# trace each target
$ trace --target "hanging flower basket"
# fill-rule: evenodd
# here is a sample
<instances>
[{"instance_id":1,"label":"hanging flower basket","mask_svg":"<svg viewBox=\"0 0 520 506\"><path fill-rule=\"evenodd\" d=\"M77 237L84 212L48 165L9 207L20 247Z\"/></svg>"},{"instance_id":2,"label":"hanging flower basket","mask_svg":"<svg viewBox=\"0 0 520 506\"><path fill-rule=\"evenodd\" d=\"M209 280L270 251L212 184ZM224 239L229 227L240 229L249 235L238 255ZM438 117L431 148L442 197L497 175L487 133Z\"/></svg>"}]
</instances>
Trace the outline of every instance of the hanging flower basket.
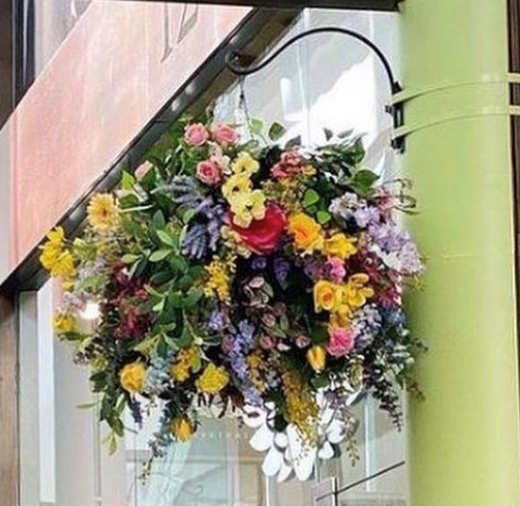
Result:
<instances>
[{"instance_id":1,"label":"hanging flower basket","mask_svg":"<svg viewBox=\"0 0 520 506\"><path fill-rule=\"evenodd\" d=\"M89 203L86 228L77 239L67 241L61 228L51 231L40 258L52 275L63 277L63 301L55 319L58 336L74 346L78 363L90 364L92 390L100 395L99 417L112 428L111 447L124 431L122 415L126 407L140 425L149 402L162 408L162 417L151 445L153 456L161 456L169 444L190 440L206 412L237 417L256 430L251 442L255 449L267 452L263 471L284 481L294 471L301 480L309 478L316 458L331 458L338 443L353 440L357 424L350 406L359 395L371 394L399 428L401 424L400 389L416 389L410 371L421 345L408 331L402 304L403 288L415 284L423 269L417 248L406 231L397 224L397 213L414 208L406 180L380 181L375 173L360 166L364 156L361 140L327 132L328 141L321 146L303 147L297 138L282 144L283 128L276 123L268 130L269 141L241 141L233 125L217 125L209 119L193 123L181 120L134 174L124 173L119 188L112 193L95 195ZM79 316L87 308L90 313L97 303L100 312L89 331Z\"/></svg>"}]
</instances>

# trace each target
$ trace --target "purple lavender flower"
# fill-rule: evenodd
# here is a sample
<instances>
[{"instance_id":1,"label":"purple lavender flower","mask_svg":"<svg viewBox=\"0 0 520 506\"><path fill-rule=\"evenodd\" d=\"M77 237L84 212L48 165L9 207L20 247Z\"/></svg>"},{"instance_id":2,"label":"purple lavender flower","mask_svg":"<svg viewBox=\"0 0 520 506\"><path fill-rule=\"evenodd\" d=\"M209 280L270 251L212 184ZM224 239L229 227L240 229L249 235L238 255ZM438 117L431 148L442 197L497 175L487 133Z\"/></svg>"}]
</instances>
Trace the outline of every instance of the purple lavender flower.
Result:
<instances>
[{"instance_id":1,"label":"purple lavender flower","mask_svg":"<svg viewBox=\"0 0 520 506\"><path fill-rule=\"evenodd\" d=\"M262 401L260 393L250 381L248 367L246 357L253 340L255 329L254 325L243 319L238 325L238 329L233 335L226 338L222 344L222 349L226 352L228 360L233 371L240 383L242 392L247 402L253 405L259 405Z\"/></svg>"}]
</instances>

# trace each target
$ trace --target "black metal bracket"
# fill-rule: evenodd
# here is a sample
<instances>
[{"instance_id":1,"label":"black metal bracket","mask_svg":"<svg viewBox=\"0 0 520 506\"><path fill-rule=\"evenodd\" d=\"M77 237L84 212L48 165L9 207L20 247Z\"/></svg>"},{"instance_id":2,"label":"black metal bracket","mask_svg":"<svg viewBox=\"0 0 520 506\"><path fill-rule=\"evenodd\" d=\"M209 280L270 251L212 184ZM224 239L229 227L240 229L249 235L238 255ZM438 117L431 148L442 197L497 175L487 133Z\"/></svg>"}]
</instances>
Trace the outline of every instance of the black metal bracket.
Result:
<instances>
[{"instance_id":1,"label":"black metal bracket","mask_svg":"<svg viewBox=\"0 0 520 506\"><path fill-rule=\"evenodd\" d=\"M247 57L234 51L229 52L226 56L226 66L232 73L243 78L262 70L267 66L289 47L298 41L306 37L317 34L326 33L333 33L345 35L354 38L372 50L383 66L388 80L391 96L393 96L402 91L402 87L395 77L390 64L384 53L370 40L362 34L345 28L337 27L321 27L304 31L289 39L271 54L256 65L248 66L243 66L238 63ZM393 118L393 127L395 131L404 125L404 107L402 102L389 104L385 109ZM391 142L392 147L399 153L403 153L405 148L404 137L394 137Z\"/></svg>"}]
</instances>

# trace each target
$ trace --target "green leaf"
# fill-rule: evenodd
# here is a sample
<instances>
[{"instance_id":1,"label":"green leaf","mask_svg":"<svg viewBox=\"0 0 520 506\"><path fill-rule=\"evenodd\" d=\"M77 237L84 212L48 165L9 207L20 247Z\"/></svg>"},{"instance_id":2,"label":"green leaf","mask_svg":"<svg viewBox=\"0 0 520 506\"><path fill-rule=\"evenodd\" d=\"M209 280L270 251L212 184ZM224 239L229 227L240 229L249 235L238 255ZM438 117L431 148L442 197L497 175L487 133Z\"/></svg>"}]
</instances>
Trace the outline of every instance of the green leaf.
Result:
<instances>
[{"instance_id":1,"label":"green leaf","mask_svg":"<svg viewBox=\"0 0 520 506\"><path fill-rule=\"evenodd\" d=\"M93 402L89 403L85 403L76 405L76 409L81 410L85 410L90 409L97 406L99 404L96 402Z\"/></svg>"},{"instance_id":2,"label":"green leaf","mask_svg":"<svg viewBox=\"0 0 520 506\"><path fill-rule=\"evenodd\" d=\"M327 375L326 374L322 374L311 379L311 384L312 382L313 387L317 389L326 387L329 383L329 379Z\"/></svg>"},{"instance_id":3,"label":"green leaf","mask_svg":"<svg viewBox=\"0 0 520 506\"><path fill-rule=\"evenodd\" d=\"M284 135L286 131L282 124L275 122L270 126L268 133L269 140L276 141L279 139Z\"/></svg>"},{"instance_id":4,"label":"green leaf","mask_svg":"<svg viewBox=\"0 0 520 506\"><path fill-rule=\"evenodd\" d=\"M355 184L366 187L371 187L378 178L379 180L379 175L378 175L371 171L367 169L361 169L354 174L353 181Z\"/></svg>"},{"instance_id":5,"label":"green leaf","mask_svg":"<svg viewBox=\"0 0 520 506\"><path fill-rule=\"evenodd\" d=\"M130 209L134 208L138 206L139 206L140 202L138 198L135 194L131 193L133 194L126 195L118 199L119 204L123 210L128 211L126 212L131 212Z\"/></svg>"},{"instance_id":6,"label":"green leaf","mask_svg":"<svg viewBox=\"0 0 520 506\"><path fill-rule=\"evenodd\" d=\"M189 289L193 284L194 280L189 274L185 275L179 280L178 285L179 289L184 291Z\"/></svg>"},{"instance_id":7,"label":"green leaf","mask_svg":"<svg viewBox=\"0 0 520 506\"><path fill-rule=\"evenodd\" d=\"M189 308L194 307L202 297L203 295L203 290L200 288L191 288L188 292L188 293L184 300L184 307Z\"/></svg>"},{"instance_id":8,"label":"green leaf","mask_svg":"<svg viewBox=\"0 0 520 506\"><path fill-rule=\"evenodd\" d=\"M131 264L138 260L139 260L140 256L135 254L125 254L121 259L122 262L126 264Z\"/></svg>"},{"instance_id":9,"label":"green leaf","mask_svg":"<svg viewBox=\"0 0 520 506\"><path fill-rule=\"evenodd\" d=\"M249 122L249 127L251 131L252 134L257 135L261 135L264 127L263 122L260 120L255 118L251 118Z\"/></svg>"},{"instance_id":10,"label":"green leaf","mask_svg":"<svg viewBox=\"0 0 520 506\"><path fill-rule=\"evenodd\" d=\"M150 255L149 260L151 262L155 263L159 262L163 260L171 254L173 252L169 249L161 249L156 251L155 251Z\"/></svg>"},{"instance_id":11,"label":"green leaf","mask_svg":"<svg viewBox=\"0 0 520 506\"><path fill-rule=\"evenodd\" d=\"M164 228L166 224L166 221L164 215L162 211L158 210L154 215L152 219L153 224L156 230L159 230Z\"/></svg>"},{"instance_id":12,"label":"green leaf","mask_svg":"<svg viewBox=\"0 0 520 506\"><path fill-rule=\"evenodd\" d=\"M333 133L330 129L326 128L323 129L326 140L327 141L328 141L332 138L334 134Z\"/></svg>"},{"instance_id":13,"label":"green leaf","mask_svg":"<svg viewBox=\"0 0 520 506\"><path fill-rule=\"evenodd\" d=\"M166 297L163 297L158 303L154 305L152 309L154 312L161 313L163 310L165 305L166 299Z\"/></svg>"},{"instance_id":14,"label":"green leaf","mask_svg":"<svg viewBox=\"0 0 520 506\"><path fill-rule=\"evenodd\" d=\"M122 171L121 184L121 188L125 190L132 190L135 183L135 179L133 175L126 171Z\"/></svg>"},{"instance_id":15,"label":"green leaf","mask_svg":"<svg viewBox=\"0 0 520 506\"><path fill-rule=\"evenodd\" d=\"M320 200L320 196L319 195L314 189L310 188L306 190L306 191L303 198L303 203L304 207L309 207L315 204Z\"/></svg>"},{"instance_id":16,"label":"green leaf","mask_svg":"<svg viewBox=\"0 0 520 506\"><path fill-rule=\"evenodd\" d=\"M157 230L157 235L162 242L167 245L173 248L177 247L176 246L175 238L169 233L165 230Z\"/></svg>"},{"instance_id":17,"label":"green leaf","mask_svg":"<svg viewBox=\"0 0 520 506\"><path fill-rule=\"evenodd\" d=\"M184 224L188 224L189 222L195 215L196 214L195 209L191 208L189 208L183 213L182 218L182 220Z\"/></svg>"},{"instance_id":18,"label":"green leaf","mask_svg":"<svg viewBox=\"0 0 520 506\"><path fill-rule=\"evenodd\" d=\"M318 222L323 225L324 224L328 223L331 219L331 214L328 212L323 210L319 210L316 215L317 219Z\"/></svg>"},{"instance_id":19,"label":"green leaf","mask_svg":"<svg viewBox=\"0 0 520 506\"><path fill-rule=\"evenodd\" d=\"M188 265L185 259L179 256L174 256L169 259L169 261L170 265L174 271L177 271L181 273L184 273L188 271Z\"/></svg>"},{"instance_id":20,"label":"green leaf","mask_svg":"<svg viewBox=\"0 0 520 506\"><path fill-rule=\"evenodd\" d=\"M175 292L168 295L168 304L175 308L179 308L183 307L183 294L180 292Z\"/></svg>"},{"instance_id":21,"label":"green leaf","mask_svg":"<svg viewBox=\"0 0 520 506\"><path fill-rule=\"evenodd\" d=\"M300 146L302 141L301 136L297 136L287 141L287 142L285 145L284 149L287 150L297 146Z\"/></svg>"}]
</instances>

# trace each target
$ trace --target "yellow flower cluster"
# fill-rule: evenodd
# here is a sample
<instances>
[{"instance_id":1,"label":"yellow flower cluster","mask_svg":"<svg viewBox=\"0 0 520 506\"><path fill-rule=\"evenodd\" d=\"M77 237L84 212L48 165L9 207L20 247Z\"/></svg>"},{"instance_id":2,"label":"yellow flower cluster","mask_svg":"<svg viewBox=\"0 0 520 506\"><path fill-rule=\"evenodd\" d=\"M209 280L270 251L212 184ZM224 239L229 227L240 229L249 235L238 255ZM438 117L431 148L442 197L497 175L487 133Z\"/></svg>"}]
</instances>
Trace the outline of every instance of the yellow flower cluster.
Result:
<instances>
[{"instance_id":1,"label":"yellow flower cluster","mask_svg":"<svg viewBox=\"0 0 520 506\"><path fill-rule=\"evenodd\" d=\"M230 290L231 276L235 269L235 263L236 257L231 256L224 261L217 257L214 257L213 261L207 266L205 268L207 276L207 280L204 286L204 294L209 297L216 295L220 301L229 304L231 303Z\"/></svg>"},{"instance_id":2,"label":"yellow flower cluster","mask_svg":"<svg viewBox=\"0 0 520 506\"><path fill-rule=\"evenodd\" d=\"M369 279L368 275L362 273L358 273L349 277L347 283L334 283L329 281L323 280L318 281L314 287L314 304L316 313L325 310L331 312L333 316L331 323L342 327L349 318L353 311L363 306L366 302L366 300L374 295L373 287L367 286Z\"/></svg>"},{"instance_id":3,"label":"yellow flower cluster","mask_svg":"<svg viewBox=\"0 0 520 506\"><path fill-rule=\"evenodd\" d=\"M267 386L265 381L263 381L262 376L262 371L265 367L265 363L260 353L256 352L251 354L246 357L246 361L248 365L249 371L249 378L254 386L260 393L264 392Z\"/></svg>"},{"instance_id":4,"label":"yellow flower cluster","mask_svg":"<svg viewBox=\"0 0 520 506\"><path fill-rule=\"evenodd\" d=\"M73 277L75 274L74 260L70 251L65 248L64 243L64 231L62 227L57 227L56 229L50 232L47 236L48 241L42 246L42 252L40 256L40 260L42 264L50 273L52 277L61 276L66 279Z\"/></svg>"},{"instance_id":5,"label":"yellow flower cluster","mask_svg":"<svg viewBox=\"0 0 520 506\"><path fill-rule=\"evenodd\" d=\"M229 382L229 375L224 366L218 367L211 362L204 370L200 377L196 380L196 386L200 393L216 394L226 387Z\"/></svg>"},{"instance_id":6,"label":"yellow flower cluster","mask_svg":"<svg viewBox=\"0 0 520 506\"><path fill-rule=\"evenodd\" d=\"M55 316L54 321L54 328L59 334L63 334L74 331L76 327L76 320L74 316L69 313L64 312L60 312Z\"/></svg>"},{"instance_id":7,"label":"yellow flower cluster","mask_svg":"<svg viewBox=\"0 0 520 506\"><path fill-rule=\"evenodd\" d=\"M245 228L249 227L253 219L259 220L265 217L265 195L260 189L252 190L251 176L260 169L259 162L253 158L246 152L241 152L234 161L231 166L233 173L222 186L222 193L230 205L230 209L233 214L233 220L236 225Z\"/></svg>"},{"instance_id":8,"label":"yellow flower cluster","mask_svg":"<svg viewBox=\"0 0 520 506\"><path fill-rule=\"evenodd\" d=\"M180 350L175 363L170 367L170 373L173 379L178 382L183 382L187 380L193 370L197 368L200 360L200 353L198 348L194 346Z\"/></svg>"},{"instance_id":9,"label":"yellow flower cluster","mask_svg":"<svg viewBox=\"0 0 520 506\"><path fill-rule=\"evenodd\" d=\"M140 361L127 364L123 367L119 374L119 377L121 385L125 390L131 393L139 393L143 391L146 378L146 366Z\"/></svg>"},{"instance_id":10,"label":"yellow flower cluster","mask_svg":"<svg viewBox=\"0 0 520 506\"><path fill-rule=\"evenodd\" d=\"M172 431L178 441L183 442L188 442L192 438L194 431L194 424L190 419L186 418L178 418L173 420L172 425Z\"/></svg>"},{"instance_id":11,"label":"yellow flower cluster","mask_svg":"<svg viewBox=\"0 0 520 506\"><path fill-rule=\"evenodd\" d=\"M113 195L104 193L106 194L97 194L91 199L87 208L87 220L90 226L97 232L102 233L106 233L111 231L119 225L119 209Z\"/></svg>"},{"instance_id":12,"label":"yellow flower cluster","mask_svg":"<svg viewBox=\"0 0 520 506\"><path fill-rule=\"evenodd\" d=\"M315 251L319 251L328 256L334 256L346 260L357 252L356 244L356 238L348 237L343 233L335 233L330 237L326 239L322 226L310 216L302 212L292 214L289 218L288 231L292 235L296 248L304 253L310 254Z\"/></svg>"},{"instance_id":13,"label":"yellow flower cluster","mask_svg":"<svg viewBox=\"0 0 520 506\"><path fill-rule=\"evenodd\" d=\"M282 379L284 394L286 399L289 421L295 425L306 443L311 444L315 441L315 434L314 425L319 413L319 409L312 394L309 390L305 382L294 373L288 371L283 374Z\"/></svg>"}]
</instances>

